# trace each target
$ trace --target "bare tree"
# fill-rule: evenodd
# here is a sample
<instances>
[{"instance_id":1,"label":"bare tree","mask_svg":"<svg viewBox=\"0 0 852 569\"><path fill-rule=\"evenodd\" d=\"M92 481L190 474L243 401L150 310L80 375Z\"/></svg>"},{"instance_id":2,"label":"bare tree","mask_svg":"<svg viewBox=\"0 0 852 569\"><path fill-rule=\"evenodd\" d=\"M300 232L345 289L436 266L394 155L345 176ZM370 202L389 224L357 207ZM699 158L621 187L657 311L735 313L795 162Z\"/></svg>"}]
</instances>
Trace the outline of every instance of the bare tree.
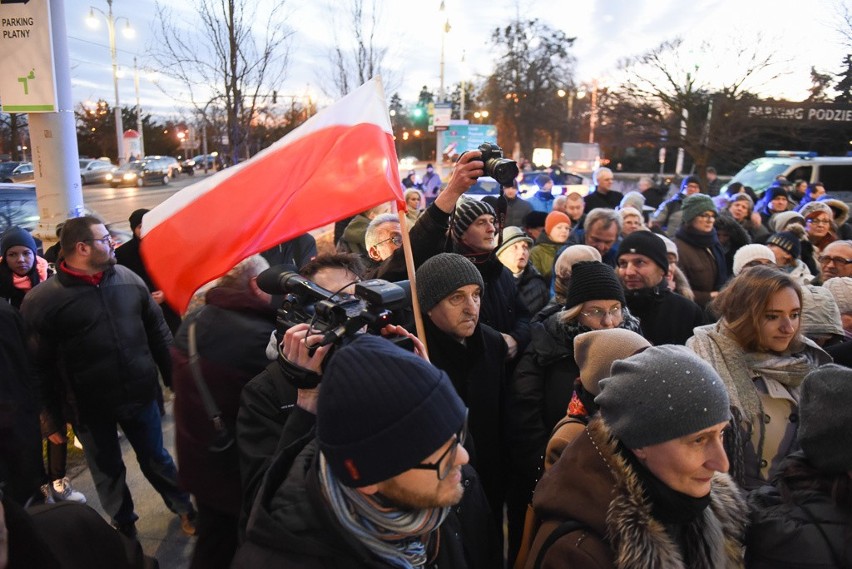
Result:
<instances>
[{"instance_id":1,"label":"bare tree","mask_svg":"<svg viewBox=\"0 0 852 569\"><path fill-rule=\"evenodd\" d=\"M285 23L283 17L285 3L281 0L273 0L269 11L263 18L257 17L258 4L249 0L195 0L194 8L197 24L188 28L180 27L174 23L186 19L175 15L172 9L157 1L156 6L157 16L163 27L155 29L155 42L151 49L152 57L164 71L181 85L191 106L205 116L211 105L219 106L225 110L231 158L233 162L248 154L246 142L259 105L282 81L286 70L292 31Z\"/></svg>"},{"instance_id":2,"label":"bare tree","mask_svg":"<svg viewBox=\"0 0 852 569\"><path fill-rule=\"evenodd\" d=\"M329 29L334 30L335 43L329 52L330 69L318 71L320 85L325 94L334 98L342 97L375 76L381 75L386 92L393 92L400 85L397 75L384 65L390 48L382 44L379 35L382 17L380 4L375 0L337 0L332 4L327 5L330 23Z\"/></svg>"}]
</instances>

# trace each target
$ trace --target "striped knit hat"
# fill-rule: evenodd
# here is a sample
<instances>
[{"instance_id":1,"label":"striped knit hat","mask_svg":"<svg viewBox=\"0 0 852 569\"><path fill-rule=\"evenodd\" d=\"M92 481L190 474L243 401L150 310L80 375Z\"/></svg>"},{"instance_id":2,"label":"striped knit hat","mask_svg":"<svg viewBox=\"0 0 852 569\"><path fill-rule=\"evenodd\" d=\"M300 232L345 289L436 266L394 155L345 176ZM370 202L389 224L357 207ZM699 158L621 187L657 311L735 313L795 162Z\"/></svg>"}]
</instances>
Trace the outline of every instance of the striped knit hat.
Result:
<instances>
[{"instance_id":1,"label":"striped knit hat","mask_svg":"<svg viewBox=\"0 0 852 569\"><path fill-rule=\"evenodd\" d=\"M490 215L496 218L496 213L492 206L485 202L472 200L462 199L457 203L454 214L454 220L452 226L452 232L453 238L457 241L461 240L462 235L475 220L482 215Z\"/></svg>"}]
</instances>

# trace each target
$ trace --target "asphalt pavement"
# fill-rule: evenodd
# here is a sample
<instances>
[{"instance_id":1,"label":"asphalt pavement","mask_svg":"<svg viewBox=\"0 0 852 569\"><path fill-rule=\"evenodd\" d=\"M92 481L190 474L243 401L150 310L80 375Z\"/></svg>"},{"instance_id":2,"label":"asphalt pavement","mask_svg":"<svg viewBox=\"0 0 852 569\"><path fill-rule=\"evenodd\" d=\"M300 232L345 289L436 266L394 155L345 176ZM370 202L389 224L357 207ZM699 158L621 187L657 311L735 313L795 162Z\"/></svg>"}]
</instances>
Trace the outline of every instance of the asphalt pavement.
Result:
<instances>
[{"instance_id":1,"label":"asphalt pavement","mask_svg":"<svg viewBox=\"0 0 852 569\"><path fill-rule=\"evenodd\" d=\"M138 539L147 555L157 558L161 569L187 569L189 565L196 538L185 535L181 530L179 517L168 510L161 497L148 482L142 474L132 449L126 438L121 437L122 458L127 469L126 480L133 498L136 512L140 519L136 523L138 534ZM69 476L75 489L82 492L87 497L87 503L109 521L100 504L88 466L83 466ZM167 414L162 420L162 425L165 445L173 458L176 456L174 444L175 429L171 402L166 402Z\"/></svg>"}]
</instances>

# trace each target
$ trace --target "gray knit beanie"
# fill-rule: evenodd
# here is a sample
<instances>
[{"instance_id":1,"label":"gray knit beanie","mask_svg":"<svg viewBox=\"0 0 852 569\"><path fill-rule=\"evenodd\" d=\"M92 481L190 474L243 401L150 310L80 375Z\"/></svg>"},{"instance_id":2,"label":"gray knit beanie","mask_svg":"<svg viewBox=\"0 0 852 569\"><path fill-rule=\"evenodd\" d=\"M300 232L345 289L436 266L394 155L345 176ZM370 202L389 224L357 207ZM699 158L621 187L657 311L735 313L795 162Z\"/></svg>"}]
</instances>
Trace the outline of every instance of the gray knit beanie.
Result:
<instances>
[{"instance_id":1,"label":"gray knit beanie","mask_svg":"<svg viewBox=\"0 0 852 569\"><path fill-rule=\"evenodd\" d=\"M441 253L429 259L418 268L415 274L418 299L422 313L426 313L451 293L464 286L472 284L478 285L484 290L484 283L480 272L470 260L460 255L453 253Z\"/></svg>"},{"instance_id":2,"label":"gray knit beanie","mask_svg":"<svg viewBox=\"0 0 852 569\"><path fill-rule=\"evenodd\" d=\"M361 487L387 480L419 464L451 439L464 425L466 409L446 373L418 356L399 347L387 340L370 334L362 334L334 354L324 372L316 420L318 445L333 473L346 487Z\"/></svg>"},{"instance_id":3,"label":"gray knit beanie","mask_svg":"<svg viewBox=\"0 0 852 569\"><path fill-rule=\"evenodd\" d=\"M638 354L613 363L609 377L600 381L601 393L595 399L601 415L616 437L629 448L634 449L661 443L697 432L730 419L729 398L724 384L718 373L707 363L686 347L677 345L663 345L649 348Z\"/></svg>"},{"instance_id":4,"label":"gray knit beanie","mask_svg":"<svg viewBox=\"0 0 852 569\"><path fill-rule=\"evenodd\" d=\"M482 215L490 215L496 217L496 213L492 206L485 202L481 201L463 199L459 200L455 208L453 225L452 226L452 235L456 241L460 240L463 234L474 221Z\"/></svg>"},{"instance_id":5,"label":"gray knit beanie","mask_svg":"<svg viewBox=\"0 0 852 569\"><path fill-rule=\"evenodd\" d=\"M852 447L847 438L852 429L852 369L835 364L826 364L809 373L805 378L801 386L799 407L800 421L798 432L798 440L804 453L812 464L821 471L830 472L846 472L852 470Z\"/></svg>"},{"instance_id":6,"label":"gray knit beanie","mask_svg":"<svg viewBox=\"0 0 852 569\"><path fill-rule=\"evenodd\" d=\"M709 196L700 193L687 196L682 202L682 219L683 223L688 224L698 216L707 212L712 212L716 214L717 210L713 201Z\"/></svg>"}]
</instances>

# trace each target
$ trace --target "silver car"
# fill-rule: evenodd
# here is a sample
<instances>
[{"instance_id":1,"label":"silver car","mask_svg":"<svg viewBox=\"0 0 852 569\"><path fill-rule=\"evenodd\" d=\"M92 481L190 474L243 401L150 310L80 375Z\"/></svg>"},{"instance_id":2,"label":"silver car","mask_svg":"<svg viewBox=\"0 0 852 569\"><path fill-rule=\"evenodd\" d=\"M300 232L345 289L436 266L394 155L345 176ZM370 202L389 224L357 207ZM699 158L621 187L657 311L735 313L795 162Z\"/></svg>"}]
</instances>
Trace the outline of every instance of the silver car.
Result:
<instances>
[{"instance_id":1,"label":"silver car","mask_svg":"<svg viewBox=\"0 0 852 569\"><path fill-rule=\"evenodd\" d=\"M112 173L116 168L113 164L105 160L91 159L80 159L79 162L82 184L103 183L107 181L106 175Z\"/></svg>"}]
</instances>

